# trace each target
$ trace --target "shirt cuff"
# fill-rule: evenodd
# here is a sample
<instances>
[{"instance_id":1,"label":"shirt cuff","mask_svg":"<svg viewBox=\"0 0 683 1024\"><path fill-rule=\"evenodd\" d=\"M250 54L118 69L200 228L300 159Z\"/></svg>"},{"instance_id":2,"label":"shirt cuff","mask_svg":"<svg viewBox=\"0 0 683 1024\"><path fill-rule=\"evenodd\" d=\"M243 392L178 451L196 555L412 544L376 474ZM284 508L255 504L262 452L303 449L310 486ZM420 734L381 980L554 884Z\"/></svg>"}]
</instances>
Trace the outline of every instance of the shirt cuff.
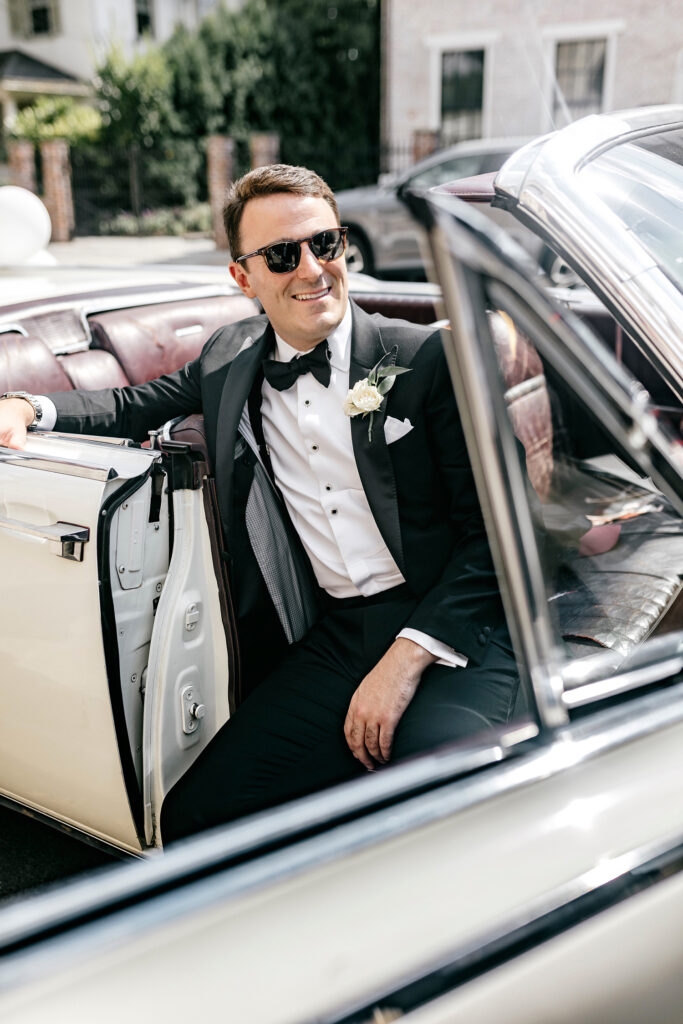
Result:
<instances>
[{"instance_id":1,"label":"shirt cuff","mask_svg":"<svg viewBox=\"0 0 683 1024\"><path fill-rule=\"evenodd\" d=\"M437 664L452 668L465 667L468 662L468 658L442 642L420 631L410 628L403 628L396 638L407 638L437 657Z\"/></svg>"},{"instance_id":2,"label":"shirt cuff","mask_svg":"<svg viewBox=\"0 0 683 1024\"><path fill-rule=\"evenodd\" d=\"M32 425L33 430L49 431L53 430L57 420L57 411L53 401L45 396L41 396L35 395L40 404L42 409L42 417L39 423Z\"/></svg>"}]
</instances>

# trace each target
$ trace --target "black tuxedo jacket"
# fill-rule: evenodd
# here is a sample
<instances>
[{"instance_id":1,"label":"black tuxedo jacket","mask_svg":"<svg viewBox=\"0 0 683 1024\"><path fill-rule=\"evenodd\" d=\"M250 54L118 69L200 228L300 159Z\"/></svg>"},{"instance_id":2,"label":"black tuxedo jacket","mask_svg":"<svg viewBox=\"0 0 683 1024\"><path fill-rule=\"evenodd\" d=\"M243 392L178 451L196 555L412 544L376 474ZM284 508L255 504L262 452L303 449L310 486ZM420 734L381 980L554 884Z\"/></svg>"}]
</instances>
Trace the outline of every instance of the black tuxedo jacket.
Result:
<instances>
[{"instance_id":1,"label":"black tuxedo jacket","mask_svg":"<svg viewBox=\"0 0 683 1024\"><path fill-rule=\"evenodd\" d=\"M439 332L375 315L370 316L352 303L353 323L349 387L364 377L387 352L390 362L412 370L399 376L374 419L371 442L368 438L368 419L358 415L350 420L354 454L372 513L391 554L419 602L407 625L437 638L479 663L494 629L504 621L501 602ZM239 420L251 394L250 411L258 417L263 360L272 352L275 337L266 317L262 315L219 329L209 340L198 358L180 370L145 384L110 390L64 392L50 395L58 411L58 430L146 438L148 431L179 415L200 412L204 414L207 442L215 469L217 491L227 550L233 558L233 587L237 593L238 616L248 617L264 596L244 525L244 513L256 457L248 447L235 458ZM414 429L390 445L386 442L383 423L387 414L401 420L408 418ZM258 439L259 423L251 424Z\"/></svg>"}]
</instances>

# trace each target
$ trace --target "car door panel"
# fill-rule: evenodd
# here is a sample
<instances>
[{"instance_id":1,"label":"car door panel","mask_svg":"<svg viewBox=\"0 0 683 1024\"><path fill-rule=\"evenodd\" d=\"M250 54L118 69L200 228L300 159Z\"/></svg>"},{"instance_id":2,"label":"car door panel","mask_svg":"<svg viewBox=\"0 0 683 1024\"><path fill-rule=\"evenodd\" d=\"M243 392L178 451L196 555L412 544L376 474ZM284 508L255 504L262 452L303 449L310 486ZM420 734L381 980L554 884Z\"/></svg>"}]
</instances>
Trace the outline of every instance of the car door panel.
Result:
<instances>
[{"instance_id":1,"label":"car door panel","mask_svg":"<svg viewBox=\"0 0 683 1024\"><path fill-rule=\"evenodd\" d=\"M152 455L94 442L31 438L24 453L3 451L0 466L0 516L4 521L19 522L39 530L61 522L88 532L88 539L82 546L82 560L63 556L62 543L16 528L0 528L0 562L5 580L13 581L2 589L2 630L0 634L1 691L4 706L13 710L0 723L0 785L3 795L131 850L140 846L126 788L111 700L99 594L98 537L103 504L130 481L149 472Z\"/></svg>"}]
</instances>

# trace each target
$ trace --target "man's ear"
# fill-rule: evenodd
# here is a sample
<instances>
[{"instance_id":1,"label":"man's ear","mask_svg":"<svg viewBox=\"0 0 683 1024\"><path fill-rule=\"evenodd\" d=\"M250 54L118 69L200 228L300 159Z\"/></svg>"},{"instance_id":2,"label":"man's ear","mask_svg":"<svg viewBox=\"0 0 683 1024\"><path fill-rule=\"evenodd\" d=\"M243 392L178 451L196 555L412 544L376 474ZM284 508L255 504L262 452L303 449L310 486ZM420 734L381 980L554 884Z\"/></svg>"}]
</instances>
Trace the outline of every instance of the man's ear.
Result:
<instances>
[{"instance_id":1,"label":"man's ear","mask_svg":"<svg viewBox=\"0 0 683 1024\"><path fill-rule=\"evenodd\" d=\"M229 264L229 271L231 275L244 295L250 298L255 298L256 294L251 285L248 274L241 263L233 261Z\"/></svg>"}]
</instances>

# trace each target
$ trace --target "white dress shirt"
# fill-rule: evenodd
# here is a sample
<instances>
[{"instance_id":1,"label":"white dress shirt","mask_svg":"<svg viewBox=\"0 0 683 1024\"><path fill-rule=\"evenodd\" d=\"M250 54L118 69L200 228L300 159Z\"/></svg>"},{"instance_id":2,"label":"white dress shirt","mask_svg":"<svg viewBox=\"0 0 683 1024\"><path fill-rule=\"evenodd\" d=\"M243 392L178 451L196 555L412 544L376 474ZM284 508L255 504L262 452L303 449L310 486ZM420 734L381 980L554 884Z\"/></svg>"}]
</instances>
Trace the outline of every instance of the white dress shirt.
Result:
<instances>
[{"instance_id":1,"label":"white dress shirt","mask_svg":"<svg viewBox=\"0 0 683 1024\"><path fill-rule=\"evenodd\" d=\"M330 349L331 377L328 389L322 386L311 373L302 374L291 388L280 392L263 381L261 408L264 436L276 481L294 526L307 553L319 585L333 597L370 596L406 582L381 536L367 500L353 453L350 418L343 412L343 401L348 393L352 320L349 306L343 319L327 340ZM466 666L467 658L441 642L415 629L405 628L398 635L413 641L437 657L439 663L451 667ZM53 402L41 395L43 414L39 429L52 430L58 417ZM301 354L276 334L275 360L287 362Z\"/></svg>"},{"instance_id":2,"label":"white dress shirt","mask_svg":"<svg viewBox=\"0 0 683 1024\"><path fill-rule=\"evenodd\" d=\"M277 485L283 497L290 517L310 560L319 585L333 597L369 596L404 583L404 578L385 544L370 508L360 477L353 452L350 418L343 412L343 403L348 391L352 324L351 311L348 306L343 320L327 339L330 351L331 377L327 389L310 373L302 374L288 390L278 391L264 380L261 408L264 436ZM438 657L440 663L453 667L466 665L468 659L443 643L417 630L406 628L398 635L410 639ZM276 334L276 349L272 357L286 363L301 354Z\"/></svg>"}]
</instances>

